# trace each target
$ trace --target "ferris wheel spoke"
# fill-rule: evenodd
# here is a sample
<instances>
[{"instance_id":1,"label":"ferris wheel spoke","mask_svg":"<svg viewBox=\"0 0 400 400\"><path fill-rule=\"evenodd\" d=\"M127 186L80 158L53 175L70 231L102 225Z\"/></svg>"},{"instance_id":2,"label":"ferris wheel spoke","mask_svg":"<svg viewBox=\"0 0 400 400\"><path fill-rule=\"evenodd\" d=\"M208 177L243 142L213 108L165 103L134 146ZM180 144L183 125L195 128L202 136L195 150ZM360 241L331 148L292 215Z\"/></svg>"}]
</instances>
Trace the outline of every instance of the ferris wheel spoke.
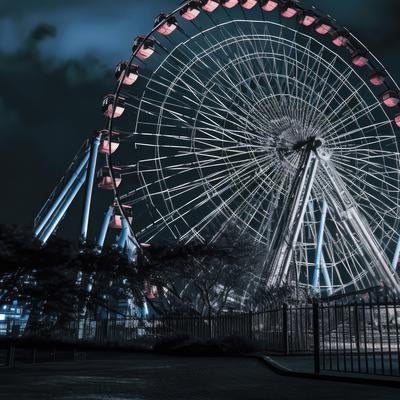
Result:
<instances>
[{"instance_id":1,"label":"ferris wheel spoke","mask_svg":"<svg viewBox=\"0 0 400 400\"><path fill-rule=\"evenodd\" d=\"M163 220L169 223L175 222L190 213L204 205L209 200L218 196L220 196L229 189L225 186L220 184L217 186L222 186L222 188L217 195L214 192L212 196L208 192L204 192L199 195L188 203L182 205L174 210L168 214L163 216ZM194 208L188 206L192 203L195 204ZM251 174L251 171L245 174L247 175ZM204 199L205 195L207 199ZM220 210L224 210L221 207ZM201 202L200 200L203 198Z\"/></svg>"},{"instance_id":2,"label":"ferris wheel spoke","mask_svg":"<svg viewBox=\"0 0 400 400\"><path fill-rule=\"evenodd\" d=\"M382 202L382 203L384 207L385 208L389 207L387 203L385 203L386 201L393 204L394 207L397 203L397 202L392 199L388 196L385 196L384 199L379 200L373 193L369 192L369 196L371 200L374 200L378 202ZM369 188L377 193L381 194L381 188L373 185L365 180L364 179L363 184L364 186ZM349 185L353 184L354 186L354 176L352 177L353 179L349 178L347 178L346 174L341 174L341 178L349 183ZM354 168L351 168L351 166L347 164L343 163L337 163L336 165L338 170L341 170L340 164L341 164L351 169L356 170L358 169ZM349 189L352 186L348 186L348 189L351 190L355 192L355 195L360 194L354 191L358 190L356 189ZM396 187L392 185L392 189L395 191ZM364 170L363 173L367 173ZM388 182L386 184L389 186Z\"/></svg>"},{"instance_id":3,"label":"ferris wheel spoke","mask_svg":"<svg viewBox=\"0 0 400 400\"><path fill-rule=\"evenodd\" d=\"M346 127L350 124L353 123L354 119L358 120L367 115L379 107L381 107L381 103L379 101L375 101L374 103L366 106L355 112L350 113L350 115L341 120L336 122L336 124L332 124L332 128L327 132L330 133L341 125L342 129ZM361 85L352 93L334 110L334 114L338 115L342 111L344 107L348 107L350 102L358 95L358 91L364 86ZM328 115L328 119L332 117L333 113L330 115ZM344 122L348 122L345 125Z\"/></svg>"},{"instance_id":4,"label":"ferris wheel spoke","mask_svg":"<svg viewBox=\"0 0 400 400\"><path fill-rule=\"evenodd\" d=\"M345 132L339 135L337 131L335 132L333 128L327 131L329 133L327 136L323 135L323 139L328 143L333 143L340 140L344 138L356 136L355 134L360 133L364 135L372 131L377 131L378 129L393 123L389 120L385 121L378 122L368 125L362 126L358 126L358 128L349 131L345 131ZM348 126L352 124L352 120L345 125ZM342 126L340 130L344 130L344 126ZM332 136L336 133L337 136ZM378 106L373 107L377 108Z\"/></svg>"},{"instance_id":5,"label":"ferris wheel spoke","mask_svg":"<svg viewBox=\"0 0 400 400\"><path fill-rule=\"evenodd\" d=\"M207 227L207 226L212 220L220 211L220 210L225 208L229 211L229 215L235 216L244 222L251 231L253 229L248 222L243 221L243 218L239 215L243 214L244 208L248 206L253 209L255 213L259 211L259 207L249 204L248 198L243 198L240 190L233 193L228 199L224 200L217 210L213 210L196 225L193 229L197 232L201 231ZM240 196L243 200L241 204L232 209L229 204L233 203ZM250 181L247 182L247 186L257 180L258 176L252 176ZM227 191L227 187L223 187L222 190L217 194L219 198L226 189ZM253 196L254 192L259 190L261 183L260 183L249 196ZM233 185L236 187L236 184Z\"/></svg>"}]
</instances>

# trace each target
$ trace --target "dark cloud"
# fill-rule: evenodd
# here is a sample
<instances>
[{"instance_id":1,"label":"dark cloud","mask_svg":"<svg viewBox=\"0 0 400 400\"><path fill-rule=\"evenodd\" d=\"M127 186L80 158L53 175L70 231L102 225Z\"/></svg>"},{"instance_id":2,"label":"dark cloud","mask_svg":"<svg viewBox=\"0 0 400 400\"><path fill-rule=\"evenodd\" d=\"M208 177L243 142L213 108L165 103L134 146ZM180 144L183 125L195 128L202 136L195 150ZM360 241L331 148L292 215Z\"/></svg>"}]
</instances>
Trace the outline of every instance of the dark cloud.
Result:
<instances>
[{"instance_id":1,"label":"dark cloud","mask_svg":"<svg viewBox=\"0 0 400 400\"><path fill-rule=\"evenodd\" d=\"M6 95L0 98L0 113L2 138L6 137L7 145L0 146L0 157L3 165L2 186L9 189L0 196L1 212L1 221L8 223L13 222L28 225L32 222L35 210L39 210L54 185L58 182L82 141L87 138L96 126L102 127L103 121L100 111L100 103L103 95L115 83L108 68L99 59L87 57L56 64L40 54L39 44L55 35L55 28L48 25L40 25L34 29L18 51L11 54L0 54L0 86Z\"/></svg>"}]
</instances>

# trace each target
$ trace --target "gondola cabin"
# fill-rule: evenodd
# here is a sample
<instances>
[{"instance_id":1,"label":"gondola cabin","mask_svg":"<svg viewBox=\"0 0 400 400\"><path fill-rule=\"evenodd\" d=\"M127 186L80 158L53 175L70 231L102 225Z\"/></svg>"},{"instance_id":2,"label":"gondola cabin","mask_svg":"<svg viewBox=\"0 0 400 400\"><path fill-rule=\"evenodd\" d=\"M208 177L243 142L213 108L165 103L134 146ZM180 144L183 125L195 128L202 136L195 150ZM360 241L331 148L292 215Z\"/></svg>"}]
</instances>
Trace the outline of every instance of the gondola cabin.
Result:
<instances>
[{"instance_id":1,"label":"gondola cabin","mask_svg":"<svg viewBox=\"0 0 400 400\"><path fill-rule=\"evenodd\" d=\"M369 78L371 84L375 86L379 86L383 84L385 81L385 77L383 74L376 72L372 73Z\"/></svg>"},{"instance_id":2,"label":"gondola cabin","mask_svg":"<svg viewBox=\"0 0 400 400\"><path fill-rule=\"evenodd\" d=\"M219 0L200 0L200 3L203 10L210 13L215 11L219 6L220 5Z\"/></svg>"},{"instance_id":3,"label":"gondola cabin","mask_svg":"<svg viewBox=\"0 0 400 400\"><path fill-rule=\"evenodd\" d=\"M110 169L108 167L104 167L99 170L97 174L97 178L98 188L105 190L113 190L114 188L114 182L110 172ZM113 170L115 181L115 186L118 188L122 181L121 174L119 169L114 167Z\"/></svg>"},{"instance_id":4,"label":"gondola cabin","mask_svg":"<svg viewBox=\"0 0 400 400\"><path fill-rule=\"evenodd\" d=\"M123 217L119 207L117 204L115 204L113 214L110 220L109 224L109 228L114 229L121 230L123 227ZM131 207L126 205L122 205L123 211L129 222L131 224L133 220L132 208Z\"/></svg>"},{"instance_id":5,"label":"gondola cabin","mask_svg":"<svg viewBox=\"0 0 400 400\"><path fill-rule=\"evenodd\" d=\"M274 10L278 7L278 2L274 0L262 0L261 2L261 6L262 10L269 12L273 11Z\"/></svg>"},{"instance_id":6,"label":"gondola cabin","mask_svg":"<svg viewBox=\"0 0 400 400\"><path fill-rule=\"evenodd\" d=\"M156 26L160 25L156 32L160 33L162 35L167 36L171 34L176 30L177 26L176 18L173 16L168 17L168 19L166 13L161 13L155 20L154 26Z\"/></svg>"},{"instance_id":7,"label":"gondola cabin","mask_svg":"<svg viewBox=\"0 0 400 400\"><path fill-rule=\"evenodd\" d=\"M118 97L115 101L115 95L111 94L108 95L103 98L102 109L104 115L109 118L118 118L124 113L125 109L125 98L122 97ZM114 106L114 102L115 104L115 109Z\"/></svg>"},{"instance_id":8,"label":"gondola cabin","mask_svg":"<svg viewBox=\"0 0 400 400\"><path fill-rule=\"evenodd\" d=\"M124 61L117 65L115 72L115 76L118 81L122 81L122 84L125 85L129 86L136 82L138 78L139 74L139 66L134 64L130 65L128 61Z\"/></svg>"},{"instance_id":9,"label":"gondola cabin","mask_svg":"<svg viewBox=\"0 0 400 400\"><path fill-rule=\"evenodd\" d=\"M400 114L398 114L395 118L395 122L398 127L400 127Z\"/></svg>"},{"instance_id":10,"label":"gondola cabin","mask_svg":"<svg viewBox=\"0 0 400 400\"><path fill-rule=\"evenodd\" d=\"M354 53L352 57L352 63L356 66L361 68L362 67L366 66L368 63L368 59L365 54Z\"/></svg>"},{"instance_id":11,"label":"gondola cabin","mask_svg":"<svg viewBox=\"0 0 400 400\"><path fill-rule=\"evenodd\" d=\"M117 138L112 138L111 143L110 142L108 139L103 139L100 145L99 149L99 153L104 154L113 154L119 148L120 144Z\"/></svg>"},{"instance_id":12,"label":"gondola cabin","mask_svg":"<svg viewBox=\"0 0 400 400\"><path fill-rule=\"evenodd\" d=\"M239 0L221 0L221 2L224 7L229 9L235 7L237 4L238 6Z\"/></svg>"},{"instance_id":13,"label":"gondola cabin","mask_svg":"<svg viewBox=\"0 0 400 400\"><path fill-rule=\"evenodd\" d=\"M348 37L343 33L339 33L335 34L332 40L332 42L335 46L340 47L345 46L348 42Z\"/></svg>"},{"instance_id":14,"label":"gondola cabin","mask_svg":"<svg viewBox=\"0 0 400 400\"><path fill-rule=\"evenodd\" d=\"M134 44L132 48L133 52L137 51L136 55L139 59L144 60L148 58L154 54L155 50L155 43L154 39L143 37L145 36L140 36L135 39Z\"/></svg>"},{"instance_id":15,"label":"gondola cabin","mask_svg":"<svg viewBox=\"0 0 400 400\"><path fill-rule=\"evenodd\" d=\"M321 35L327 35L333 29L331 25L329 23L325 22L318 22L315 27L315 31Z\"/></svg>"},{"instance_id":16,"label":"gondola cabin","mask_svg":"<svg viewBox=\"0 0 400 400\"><path fill-rule=\"evenodd\" d=\"M240 4L243 8L248 10L251 9L257 5L257 0L240 0Z\"/></svg>"},{"instance_id":17,"label":"gondola cabin","mask_svg":"<svg viewBox=\"0 0 400 400\"><path fill-rule=\"evenodd\" d=\"M398 94L393 91L387 91L387 92L383 94L383 101L386 106L390 108L394 108L395 107L399 104L400 100L398 96Z\"/></svg>"},{"instance_id":18,"label":"gondola cabin","mask_svg":"<svg viewBox=\"0 0 400 400\"><path fill-rule=\"evenodd\" d=\"M304 12L300 17L300 21L299 19L300 24L307 27L310 26L315 23L316 19L317 19L315 15L312 13L308 12Z\"/></svg>"},{"instance_id":19,"label":"gondola cabin","mask_svg":"<svg viewBox=\"0 0 400 400\"><path fill-rule=\"evenodd\" d=\"M153 285L148 281L146 280L144 284L144 289L145 295L147 299L152 300L156 299L158 296L158 291L157 286Z\"/></svg>"},{"instance_id":20,"label":"gondola cabin","mask_svg":"<svg viewBox=\"0 0 400 400\"><path fill-rule=\"evenodd\" d=\"M182 17L183 18L189 21L191 21L198 17L201 11L201 9L199 3L192 1L187 5L183 8L181 9L180 13Z\"/></svg>"},{"instance_id":21,"label":"gondola cabin","mask_svg":"<svg viewBox=\"0 0 400 400\"><path fill-rule=\"evenodd\" d=\"M298 9L293 5L287 5L282 8L281 13L282 17L287 18L292 18L298 13Z\"/></svg>"}]
</instances>

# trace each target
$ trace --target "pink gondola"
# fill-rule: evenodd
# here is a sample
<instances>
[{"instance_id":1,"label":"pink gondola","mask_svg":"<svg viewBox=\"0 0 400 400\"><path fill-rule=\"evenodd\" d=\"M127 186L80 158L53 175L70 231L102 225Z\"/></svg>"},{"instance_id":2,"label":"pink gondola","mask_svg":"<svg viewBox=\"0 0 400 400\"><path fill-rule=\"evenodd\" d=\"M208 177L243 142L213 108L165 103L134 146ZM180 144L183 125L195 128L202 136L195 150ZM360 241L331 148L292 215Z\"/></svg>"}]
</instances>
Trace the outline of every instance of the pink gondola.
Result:
<instances>
[{"instance_id":1,"label":"pink gondola","mask_svg":"<svg viewBox=\"0 0 400 400\"><path fill-rule=\"evenodd\" d=\"M125 109L125 98L121 97L122 96L118 97L115 103L115 111L114 108L114 103L115 97L112 93L108 95L103 98L102 109L104 115L109 118L118 118L124 113Z\"/></svg>"},{"instance_id":2,"label":"pink gondola","mask_svg":"<svg viewBox=\"0 0 400 400\"><path fill-rule=\"evenodd\" d=\"M109 137L109 133L107 129L100 131L102 141L101 142L99 148L99 153L102 154L112 154L118 149L120 144L119 139L119 133L114 131L111 134L111 146L110 144Z\"/></svg>"},{"instance_id":3,"label":"pink gondola","mask_svg":"<svg viewBox=\"0 0 400 400\"><path fill-rule=\"evenodd\" d=\"M262 10L269 12L273 11L274 10L278 7L278 2L275 0L262 0L261 5Z\"/></svg>"},{"instance_id":4,"label":"pink gondola","mask_svg":"<svg viewBox=\"0 0 400 400\"><path fill-rule=\"evenodd\" d=\"M182 17L183 18L189 21L193 20L198 17L201 11L199 3L195 1L192 1L182 9L181 9L180 13Z\"/></svg>"},{"instance_id":5,"label":"pink gondola","mask_svg":"<svg viewBox=\"0 0 400 400\"><path fill-rule=\"evenodd\" d=\"M335 35L332 41L332 42L335 46L340 47L345 46L348 42L348 38L343 34L341 34L339 33Z\"/></svg>"},{"instance_id":6,"label":"pink gondola","mask_svg":"<svg viewBox=\"0 0 400 400\"><path fill-rule=\"evenodd\" d=\"M243 8L248 10L254 8L252 7L256 6L258 1L256 0L240 0L240 3Z\"/></svg>"},{"instance_id":7,"label":"pink gondola","mask_svg":"<svg viewBox=\"0 0 400 400\"><path fill-rule=\"evenodd\" d=\"M103 167L105 168L100 169L97 175L98 184L98 188L105 190L112 190L114 189L114 185L109 168L107 167ZM119 169L114 167L113 169L116 187L117 187L121 184L122 180Z\"/></svg>"},{"instance_id":8,"label":"pink gondola","mask_svg":"<svg viewBox=\"0 0 400 400\"><path fill-rule=\"evenodd\" d=\"M138 65L132 64L130 66L128 61L124 61L117 65L115 72L115 76L118 81L121 81L123 78L122 84L130 86L131 85L137 81L139 74L139 69Z\"/></svg>"},{"instance_id":9,"label":"pink gondola","mask_svg":"<svg viewBox=\"0 0 400 400\"><path fill-rule=\"evenodd\" d=\"M365 55L355 53L352 58L352 62L355 66L359 67L363 67L367 65L368 63L368 59Z\"/></svg>"},{"instance_id":10,"label":"pink gondola","mask_svg":"<svg viewBox=\"0 0 400 400\"><path fill-rule=\"evenodd\" d=\"M121 215L113 215L111 218L109 225L109 228L114 229L122 229L122 219Z\"/></svg>"},{"instance_id":11,"label":"pink gondola","mask_svg":"<svg viewBox=\"0 0 400 400\"><path fill-rule=\"evenodd\" d=\"M167 15L165 13L161 13L155 20L154 26L157 26L162 23L162 24L157 30L157 32L161 34L161 35L168 36L174 32L176 30L177 26L176 18L173 16L171 16L167 18Z\"/></svg>"},{"instance_id":12,"label":"pink gondola","mask_svg":"<svg viewBox=\"0 0 400 400\"><path fill-rule=\"evenodd\" d=\"M121 230L123 226L122 219L122 215L120 211L119 207L116 203L114 206L114 211L109 223L109 228ZM124 208L124 213L127 217L129 223L132 223L133 218L132 217L132 209L130 206L122 205L123 210Z\"/></svg>"},{"instance_id":13,"label":"pink gondola","mask_svg":"<svg viewBox=\"0 0 400 400\"><path fill-rule=\"evenodd\" d=\"M330 24L323 22L321 22L316 25L315 30L318 33L322 35L326 35L327 34L332 30L332 26Z\"/></svg>"},{"instance_id":14,"label":"pink gondola","mask_svg":"<svg viewBox=\"0 0 400 400\"><path fill-rule=\"evenodd\" d=\"M394 108L395 107L399 104L400 100L397 94L393 91L387 91L387 92L383 94L383 101L386 106L390 108Z\"/></svg>"},{"instance_id":15,"label":"pink gondola","mask_svg":"<svg viewBox=\"0 0 400 400\"><path fill-rule=\"evenodd\" d=\"M305 12L301 15L299 22L304 26L310 26L315 23L316 19L317 19L315 15L313 13Z\"/></svg>"},{"instance_id":16,"label":"pink gondola","mask_svg":"<svg viewBox=\"0 0 400 400\"><path fill-rule=\"evenodd\" d=\"M110 141L108 139L104 139L101 143L99 148L99 152L102 154L113 154L119 148L120 144L118 141L112 140L110 145Z\"/></svg>"},{"instance_id":17,"label":"pink gondola","mask_svg":"<svg viewBox=\"0 0 400 400\"><path fill-rule=\"evenodd\" d=\"M216 10L219 6L220 5L219 0L200 0L200 4L203 10L210 13Z\"/></svg>"},{"instance_id":18,"label":"pink gondola","mask_svg":"<svg viewBox=\"0 0 400 400\"><path fill-rule=\"evenodd\" d=\"M298 9L294 6L291 5L283 7L281 11L281 15L286 18L291 18L295 16L298 12Z\"/></svg>"},{"instance_id":19,"label":"pink gondola","mask_svg":"<svg viewBox=\"0 0 400 400\"><path fill-rule=\"evenodd\" d=\"M221 0L221 2L224 7L229 9L234 7L239 4L239 0Z\"/></svg>"},{"instance_id":20,"label":"pink gondola","mask_svg":"<svg viewBox=\"0 0 400 400\"><path fill-rule=\"evenodd\" d=\"M134 44L132 49L134 52L137 51L136 56L140 59L144 60L148 58L154 54L155 50L155 42L154 40L150 38L146 39L146 37L142 36L140 36L135 39Z\"/></svg>"},{"instance_id":21,"label":"pink gondola","mask_svg":"<svg viewBox=\"0 0 400 400\"><path fill-rule=\"evenodd\" d=\"M395 121L396 124L399 128L400 126L400 114L398 114L397 116L396 114Z\"/></svg>"},{"instance_id":22,"label":"pink gondola","mask_svg":"<svg viewBox=\"0 0 400 400\"><path fill-rule=\"evenodd\" d=\"M147 280L146 280L144 284L144 289L145 295L147 299L152 300L156 299L158 296L158 291L157 286L153 285Z\"/></svg>"},{"instance_id":23,"label":"pink gondola","mask_svg":"<svg viewBox=\"0 0 400 400\"><path fill-rule=\"evenodd\" d=\"M380 73L376 72L372 73L374 74L371 74L369 79L371 84L375 86L379 86L383 84L385 80L385 76Z\"/></svg>"}]
</instances>

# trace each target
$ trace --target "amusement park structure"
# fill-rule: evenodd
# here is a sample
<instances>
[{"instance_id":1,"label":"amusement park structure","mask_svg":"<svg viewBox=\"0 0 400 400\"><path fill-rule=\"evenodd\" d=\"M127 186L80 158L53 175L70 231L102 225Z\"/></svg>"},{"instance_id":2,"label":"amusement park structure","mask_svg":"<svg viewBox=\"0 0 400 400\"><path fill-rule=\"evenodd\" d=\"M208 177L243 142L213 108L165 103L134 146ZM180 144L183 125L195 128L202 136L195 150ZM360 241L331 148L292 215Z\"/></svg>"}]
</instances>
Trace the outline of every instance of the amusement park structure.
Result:
<instances>
[{"instance_id":1,"label":"amusement park structure","mask_svg":"<svg viewBox=\"0 0 400 400\"><path fill-rule=\"evenodd\" d=\"M106 125L85 142L66 174L35 220L35 234L45 244L57 229L79 191L85 190L79 239L83 243L87 241L94 187L110 192L110 203L96 239L96 249L100 254L110 229L119 231L115 245L134 262L143 245L162 239L186 243L204 240L205 232L212 232L215 242L232 222L266 250L251 284L274 288L293 284L304 288L310 296L324 297L380 287L400 295L400 279L396 271L400 252L400 165L398 137L400 127L399 88L385 68L359 40L333 18L314 7L309 10L296 1L250 0L194 0L184 2L172 12L158 15L151 33L136 37L129 60L120 63L115 70L116 86L114 92L105 96L102 107Z\"/></svg>"}]
</instances>

